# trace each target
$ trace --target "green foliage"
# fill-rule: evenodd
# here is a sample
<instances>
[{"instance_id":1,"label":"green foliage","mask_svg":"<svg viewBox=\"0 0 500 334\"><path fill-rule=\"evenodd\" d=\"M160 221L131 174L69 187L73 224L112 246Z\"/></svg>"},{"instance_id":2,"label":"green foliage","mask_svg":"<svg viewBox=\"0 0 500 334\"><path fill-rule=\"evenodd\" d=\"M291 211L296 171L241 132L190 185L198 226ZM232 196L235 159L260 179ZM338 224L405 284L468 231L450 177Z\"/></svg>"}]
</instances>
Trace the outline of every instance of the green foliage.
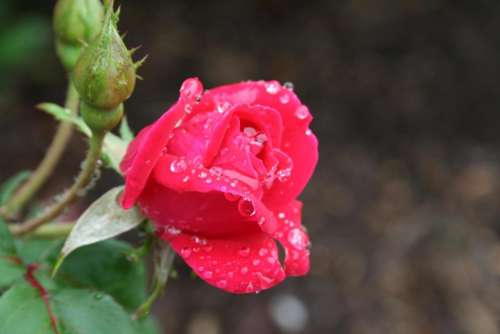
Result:
<instances>
[{"instance_id":1,"label":"green foliage","mask_svg":"<svg viewBox=\"0 0 500 334\"><path fill-rule=\"evenodd\" d=\"M127 256L134 250L129 244L120 241L110 240L80 248L68 257L55 280L50 278L49 272L55 261L62 244L61 240L32 239L14 240L4 222L0 220L0 289L7 290L0 298L0 333L19 334L34 333L49 334L106 334L110 333L151 334L158 334L154 321L150 319L143 321L133 321L129 312L136 308L145 298L146 278L144 263L130 262ZM27 265L35 262L38 268L35 273L36 280L47 292L48 307L40 290L26 279ZM57 331L51 324L50 311L57 320Z\"/></svg>"},{"instance_id":2,"label":"green foliage","mask_svg":"<svg viewBox=\"0 0 500 334\"><path fill-rule=\"evenodd\" d=\"M134 310L144 301L146 285L145 278L145 269L142 262L136 263L131 263L127 256L133 250L131 246L123 242L115 240L109 240L90 246L82 247L70 255L65 261L56 277L56 281L66 285L68 281L72 286L90 287L107 293L114 297L119 303L129 310Z\"/></svg>"},{"instance_id":3,"label":"green foliage","mask_svg":"<svg viewBox=\"0 0 500 334\"><path fill-rule=\"evenodd\" d=\"M31 172L27 171L21 171L16 174L3 183L1 187L0 188L0 206L6 203L8 199L12 196L14 191L25 181L29 178Z\"/></svg>"},{"instance_id":4,"label":"green foliage","mask_svg":"<svg viewBox=\"0 0 500 334\"><path fill-rule=\"evenodd\" d=\"M25 270L20 260L17 256L16 248L12 237L10 234L4 221L0 219L0 290L6 288L19 278L23 276Z\"/></svg>"}]
</instances>

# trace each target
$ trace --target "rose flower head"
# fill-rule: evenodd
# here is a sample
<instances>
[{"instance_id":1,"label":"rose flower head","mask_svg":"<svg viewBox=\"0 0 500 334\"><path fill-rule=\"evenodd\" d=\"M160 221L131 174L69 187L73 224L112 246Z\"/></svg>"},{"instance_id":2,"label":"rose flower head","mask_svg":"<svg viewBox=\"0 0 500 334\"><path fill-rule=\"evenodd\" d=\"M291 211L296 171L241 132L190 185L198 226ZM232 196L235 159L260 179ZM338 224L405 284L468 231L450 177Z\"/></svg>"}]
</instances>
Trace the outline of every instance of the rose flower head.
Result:
<instances>
[{"instance_id":1,"label":"rose flower head","mask_svg":"<svg viewBox=\"0 0 500 334\"><path fill-rule=\"evenodd\" d=\"M137 203L145 215L153 221L158 235L167 242L203 280L223 290L234 293L251 293L270 288L283 281L285 277L306 275L310 266L309 237L301 222L302 203L297 199L311 177L318 160L318 140L309 128L312 117L307 107L302 104L289 85L284 86L276 81L250 81L222 86L204 92L201 82L194 77L182 83L179 100L155 122L142 130L130 145L121 166L125 179L125 189L122 199L123 208L130 208ZM282 265L280 261L277 242L283 247L285 257Z\"/></svg>"}]
</instances>

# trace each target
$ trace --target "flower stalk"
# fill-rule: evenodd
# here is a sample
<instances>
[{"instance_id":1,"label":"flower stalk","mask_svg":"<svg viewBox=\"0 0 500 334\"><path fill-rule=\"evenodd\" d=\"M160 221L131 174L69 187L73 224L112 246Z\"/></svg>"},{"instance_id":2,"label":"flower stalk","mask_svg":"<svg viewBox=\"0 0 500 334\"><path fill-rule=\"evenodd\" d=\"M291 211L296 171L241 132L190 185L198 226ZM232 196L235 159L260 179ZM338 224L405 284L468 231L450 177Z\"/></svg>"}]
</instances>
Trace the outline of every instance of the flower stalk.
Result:
<instances>
[{"instance_id":1,"label":"flower stalk","mask_svg":"<svg viewBox=\"0 0 500 334\"><path fill-rule=\"evenodd\" d=\"M42 225L56 218L64 209L68 205L74 201L82 190L89 184L96 168L101 155L104 137L105 133L94 134L90 139L89 150L83 163L83 167L74 184L65 192L62 195L58 201L47 209L40 215L21 224L16 228L15 235L20 236L24 235L35 230Z\"/></svg>"}]
</instances>

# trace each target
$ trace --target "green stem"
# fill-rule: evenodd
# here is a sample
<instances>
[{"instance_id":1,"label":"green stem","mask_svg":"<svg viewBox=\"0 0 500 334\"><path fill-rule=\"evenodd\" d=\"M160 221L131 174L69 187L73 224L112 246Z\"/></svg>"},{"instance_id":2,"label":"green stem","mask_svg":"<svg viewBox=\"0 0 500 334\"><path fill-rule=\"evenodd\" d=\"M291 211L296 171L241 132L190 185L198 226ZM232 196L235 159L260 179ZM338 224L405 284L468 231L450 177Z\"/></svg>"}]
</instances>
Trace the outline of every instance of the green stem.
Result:
<instances>
[{"instance_id":1,"label":"green stem","mask_svg":"<svg viewBox=\"0 0 500 334\"><path fill-rule=\"evenodd\" d=\"M52 174L54 170L61 158L73 133L73 125L69 122L61 122L47 151L45 156L36 169L25 184L21 186L9 200L0 210L0 215L10 219L18 213L38 191ZM73 114L77 113L79 101L78 93L71 83L68 86L65 107L70 110Z\"/></svg>"},{"instance_id":2,"label":"green stem","mask_svg":"<svg viewBox=\"0 0 500 334\"><path fill-rule=\"evenodd\" d=\"M141 319L148 315L154 302L160 297L164 290L168 280L175 255L170 246L160 240L156 239L155 242L155 251L154 255L155 269L153 287L152 292L146 300L136 311L133 316L134 319Z\"/></svg>"},{"instance_id":3,"label":"green stem","mask_svg":"<svg viewBox=\"0 0 500 334\"><path fill-rule=\"evenodd\" d=\"M51 223L41 226L33 231L31 235L35 236L35 237L48 239L65 237L69 235L75 224L72 222L62 222L58 223ZM9 227L10 232L15 235L19 233L18 231L21 225L14 224L10 224Z\"/></svg>"},{"instance_id":4,"label":"green stem","mask_svg":"<svg viewBox=\"0 0 500 334\"><path fill-rule=\"evenodd\" d=\"M36 229L40 226L54 219L71 203L77 198L79 194L90 182L98 163L102 150L102 146L105 133L100 134L93 134L90 140L90 146L81 171L72 187L62 194L59 200L53 205L44 211L41 215L27 221L19 225L18 226L15 235L24 235Z\"/></svg>"}]
</instances>

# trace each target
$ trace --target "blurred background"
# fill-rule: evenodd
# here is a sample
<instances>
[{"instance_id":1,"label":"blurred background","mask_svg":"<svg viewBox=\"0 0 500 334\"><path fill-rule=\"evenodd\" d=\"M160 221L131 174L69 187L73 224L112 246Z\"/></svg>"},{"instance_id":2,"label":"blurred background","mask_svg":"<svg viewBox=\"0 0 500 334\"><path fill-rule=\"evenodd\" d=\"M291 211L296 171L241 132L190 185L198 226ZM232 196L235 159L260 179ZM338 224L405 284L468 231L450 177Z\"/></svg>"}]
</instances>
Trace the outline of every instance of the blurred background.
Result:
<instances>
[{"instance_id":1,"label":"blurred background","mask_svg":"<svg viewBox=\"0 0 500 334\"><path fill-rule=\"evenodd\" d=\"M213 334L224 333L308 333L365 334L391 333L414 334L455 333L500 334L500 2L496 0L395 0L295 1L275 0L167 1L123 1L120 26L130 47L142 45L141 53L151 56L139 73L144 77L126 107L134 131L155 120L176 99L181 81L188 76L199 76L207 87L248 79L293 81L297 93L316 117L311 127L320 139L320 164L302 198L305 203L303 217L313 240L311 274L305 278L289 279L276 288L258 295L232 296L191 277L186 265L178 261L179 279L171 281L166 295L157 303L155 311L165 333ZM25 0L1 0L0 7L0 179L4 179L21 169L33 168L41 158L57 124L50 117L34 109L35 104L46 101L61 102L65 91L65 75L53 52L50 21L53 1ZM79 166L85 145L81 136L75 136L69 151L41 198L45 198L69 185ZM121 181L111 172L105 172L91 198ZM85 203L74 209L83 210Z\"/></svg>"}]
</instances>

